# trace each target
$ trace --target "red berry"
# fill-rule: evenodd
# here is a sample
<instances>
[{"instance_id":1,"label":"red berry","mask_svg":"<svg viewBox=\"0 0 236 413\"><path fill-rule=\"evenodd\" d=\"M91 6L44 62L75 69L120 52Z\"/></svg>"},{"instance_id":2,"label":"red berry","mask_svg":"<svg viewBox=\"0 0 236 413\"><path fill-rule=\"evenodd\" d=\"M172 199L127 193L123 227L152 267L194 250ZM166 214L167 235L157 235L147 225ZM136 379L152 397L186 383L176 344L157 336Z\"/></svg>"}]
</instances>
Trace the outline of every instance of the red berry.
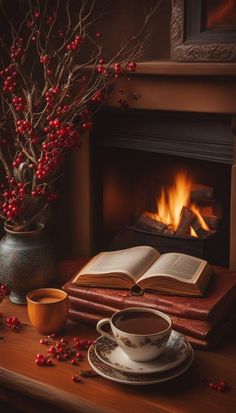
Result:
<instances>
[{"instance_id":1,"label":"red berry","mask_svg":"<svg viewBox=\"0 0 236 413\"><path fill-rule=\"evenodd\" d=\"M80 382L81 380L79 376L72 376L72 381L75 382Z\"/></svg>"}]
</instances>

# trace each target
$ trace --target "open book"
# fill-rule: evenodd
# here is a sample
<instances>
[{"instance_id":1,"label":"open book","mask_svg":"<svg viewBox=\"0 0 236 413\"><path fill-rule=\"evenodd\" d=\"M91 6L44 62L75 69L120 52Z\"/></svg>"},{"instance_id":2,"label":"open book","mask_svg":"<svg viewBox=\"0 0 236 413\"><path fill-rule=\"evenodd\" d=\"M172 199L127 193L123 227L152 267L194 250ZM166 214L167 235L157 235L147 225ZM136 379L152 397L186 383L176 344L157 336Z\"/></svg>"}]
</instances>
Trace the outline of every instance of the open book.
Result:
<instances>
[{"instance_id":1,"label":"open book","mask_svg":"<svg viewBox=\"0 0 236 413\"><path fill-rule=\"evenodd\" d=\"M142 290L154 290L167 293L183 295L190 295L199 296L203 294L208 284L212 272L211 267L205 260L181 253L166 253L161 255L157 250L149 246L137 246L129 248L115 251L101 252L90 260L73 279L72 283L94 287L121 288L134 288Z\"/></svg>"}]
</instances>

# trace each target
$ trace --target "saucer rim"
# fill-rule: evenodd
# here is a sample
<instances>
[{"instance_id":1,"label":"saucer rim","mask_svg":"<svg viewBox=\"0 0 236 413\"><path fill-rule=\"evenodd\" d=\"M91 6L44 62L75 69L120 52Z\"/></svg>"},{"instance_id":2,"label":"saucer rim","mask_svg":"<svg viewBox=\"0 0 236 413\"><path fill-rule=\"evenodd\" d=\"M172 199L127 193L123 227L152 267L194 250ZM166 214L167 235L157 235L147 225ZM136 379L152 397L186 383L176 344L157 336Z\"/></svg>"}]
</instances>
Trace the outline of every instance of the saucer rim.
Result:
<instances>
[{"instance_id":1,"label":"saucer rim","mask_svg":"<svg viewBox=\"0 0 236 413\"><path fill-rule=\"evenodd\" d=\"M184 335L174 330L177 333L182 337L187 350L186 353L185 357L184 357L171 365L171 367L165 367L164 365L162 369L158 368L158 370L130 370L121 366L117 366L109 362L108 362L100 356L96 348L96 347L98 340L102 339L105 337L103 336L99 336L96 340L94 344L94 350L96 354L100 361L116 370L120 371L124 373L133 374L153 374L158 373L165 372L179 366L182 363L186 360L189 355L190 350L189 348L189 344L188 340L184 337Z\"/></svg>"},{"instance_id":2,"label":"saucer rim","mask_svg":"<svg viewBox=\"0 0 236 413\"><path fill-rule=\"evenodd\" d=\"M156 384L169 381L174 379L178 377L184 373L190 368L194 361L194 352L192 347L190 343L186 340L187 345L189 349L189 353L186 359L182 363L170 370L165 372L160 372L166 374L166 377L158 378L158 375L160 373L153 373L154 376L157 375L157 378L149 380L147 379L151 376L148 374L142 374L142 376L146 376L147 380L139 381L129 381L129 378L125 379L121 379L107 375L106 373L102 372L95 366L91 360L90 355L91 352L94 351L94 354L98 361L106 366L106 364L100 360L97 356L95 352L95 344L91 345L88 351L87 356L88 361L93 370L100 376L111 381L116 382L121 384L125 384L137 386ZM140 376L140 372L135 374L129 374L133 377ZM119 373L121 372L112 367L112 368ZM128 374L124 372L120 373L126 374Z\"/></svg>"}]
</instances>

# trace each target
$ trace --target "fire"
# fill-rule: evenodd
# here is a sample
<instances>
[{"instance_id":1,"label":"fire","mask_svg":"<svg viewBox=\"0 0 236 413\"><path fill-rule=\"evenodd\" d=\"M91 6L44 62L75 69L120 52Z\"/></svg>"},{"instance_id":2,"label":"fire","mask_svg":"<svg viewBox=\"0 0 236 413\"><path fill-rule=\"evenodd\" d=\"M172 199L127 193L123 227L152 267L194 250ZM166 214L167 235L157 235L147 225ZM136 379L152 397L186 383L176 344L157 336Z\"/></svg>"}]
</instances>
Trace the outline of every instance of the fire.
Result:
<instances>
[{"instance_id":1,"label":"fire","mask_svg":"<svg viewBox=\"0 0 236 413\"><path fill-rule=\"evenodd\" d=\"M145 215L157 221L165 224L174 231L176 231L179 225L181 217L181 214L183 207L189 208L198 218L202 228L209 231L209 228L201 214L200 208L190 200L191 196L192 180L187 176L186 172L182 171L177 173L173 184L169 187L162 187L161 192L156 204L157 206L155 213L145 212ZM190 232L191 236L197 237L198 236L192 227L190 227Z\"/></svg>"}]
</instances>

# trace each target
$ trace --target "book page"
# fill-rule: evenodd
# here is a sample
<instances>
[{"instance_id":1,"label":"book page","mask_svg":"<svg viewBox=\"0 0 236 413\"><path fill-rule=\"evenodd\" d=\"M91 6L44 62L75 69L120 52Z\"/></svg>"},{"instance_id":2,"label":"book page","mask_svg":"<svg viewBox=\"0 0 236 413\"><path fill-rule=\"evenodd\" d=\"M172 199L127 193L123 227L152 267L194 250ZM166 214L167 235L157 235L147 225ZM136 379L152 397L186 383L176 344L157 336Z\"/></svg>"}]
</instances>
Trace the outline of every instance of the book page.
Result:
<instances>
[{"instance_id":1,"label":"book page","mask_svg":"<svg viewBox=\"0 0 236 413\"><path fill-rule=\"evenodd\" d=\"M105 252L100 253L91 260L89 262L79 273L78 278L80 274L100 274L104 275L114 273L123 273L128 275L136 282L139 278L146 270L160 255L158 251L151 247L147 246L138 246L121 250ZM76 282L76 276L74 282Z\"/></svg>"},{"instance_id":2,"label":"book page","mask_svg":"<svg viewBox=\"0 0 236 413\"><path fill-rule=\"evenodd\" d=\"M167 253L162 255L161 255L159 259L147 270L140 280L153 276L158 275L164 275L173 277L182 281L190 283L194 283L198 276L206 265L206 261L199 258L190 256L185 254L177 253Z\"/></svg>"}]
</instances>

